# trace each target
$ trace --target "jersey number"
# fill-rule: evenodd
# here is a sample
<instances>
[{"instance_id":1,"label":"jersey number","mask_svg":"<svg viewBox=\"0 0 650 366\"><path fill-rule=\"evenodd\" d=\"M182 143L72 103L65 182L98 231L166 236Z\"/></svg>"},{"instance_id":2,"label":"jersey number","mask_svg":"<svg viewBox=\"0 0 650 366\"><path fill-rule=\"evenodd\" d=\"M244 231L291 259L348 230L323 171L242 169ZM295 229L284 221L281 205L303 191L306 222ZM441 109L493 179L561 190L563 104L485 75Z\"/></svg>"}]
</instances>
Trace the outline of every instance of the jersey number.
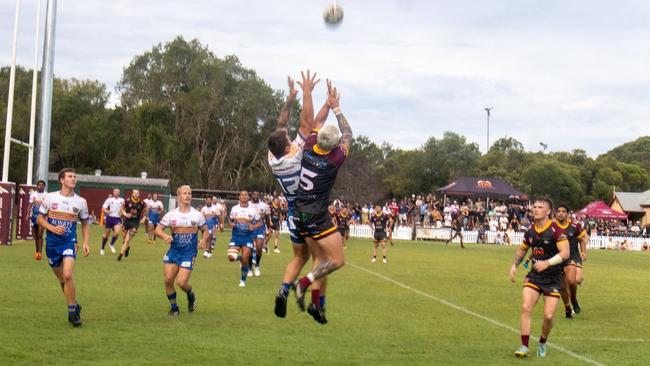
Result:
<instances>
[{"instance_id":1,"label":"jersey number","mask_svg":"<svg viewBox=\"0 0 650 366\"><path fill-rule=\"evenodd\" d=\"M300 186L303 190L307 191L311 191L314 187L314 183L310 180L318 175L318 174L307 169L303 168L301 171L300 182Z\"/></svg>"},{"instance_id":2,"label":"jersey number","mask_svg":"<svg viewBox=\"0 0 650 366\"><path fill-rule=\"evenodd\" d=\"M299 178L298 175L286 178L276 178L281 187L285 193L285 194L289 194L291 195L295 194L299 184Z\"/></svg>"}]
</instances>

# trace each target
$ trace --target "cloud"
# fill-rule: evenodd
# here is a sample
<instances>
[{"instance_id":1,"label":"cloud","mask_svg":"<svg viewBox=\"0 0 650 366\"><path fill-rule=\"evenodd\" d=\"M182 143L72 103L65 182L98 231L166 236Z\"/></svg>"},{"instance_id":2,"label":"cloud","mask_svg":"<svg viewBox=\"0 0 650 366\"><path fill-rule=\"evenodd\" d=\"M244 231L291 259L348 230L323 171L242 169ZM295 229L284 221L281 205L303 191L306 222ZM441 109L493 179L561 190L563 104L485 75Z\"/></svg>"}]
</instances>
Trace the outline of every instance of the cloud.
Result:
<instances>
[{"instance_id":1,"label":"cloud","mask_svg":"<svg viewBox=\"0 0 650 366\"><path fill-rule=\"evenodd\" d=\"M650 108L645 100L650 93L650 75L647 71L647 61L650 57L650 3L643 1L575 1L543 0L533 1L499 0L479 1L361 1L338 1L345 9L344 25L332 32L321 21L323 7L330 1L265 1L245 2L198 0L181 2L88 0L81 2L59 2L55 63L57 76L97 79L113 87L132 58L158 43L169 41L179 34L189 39L198 38L218 55L236 54L245 65L254 69L277 90L285 88L285 75L309 67L334 80L342 93L342 105L354 129L378 142L385 141L408 149L422 145L429 136L441 136L447 130L458 132L485 149L486 127L484 106L494 106L490 129L491 142L508 135L520 140L529 150L538 150L540 140L549 144L549 150L584 149L593 156L650 132ZM23 1L18 62L31 68L33 57L34 3ZM0 64L8 64L15 2L0 2L0 32L7 40L0 43ZM315 95L317 107L324 100L323 85Z\"/></svg>"}]
</instances>

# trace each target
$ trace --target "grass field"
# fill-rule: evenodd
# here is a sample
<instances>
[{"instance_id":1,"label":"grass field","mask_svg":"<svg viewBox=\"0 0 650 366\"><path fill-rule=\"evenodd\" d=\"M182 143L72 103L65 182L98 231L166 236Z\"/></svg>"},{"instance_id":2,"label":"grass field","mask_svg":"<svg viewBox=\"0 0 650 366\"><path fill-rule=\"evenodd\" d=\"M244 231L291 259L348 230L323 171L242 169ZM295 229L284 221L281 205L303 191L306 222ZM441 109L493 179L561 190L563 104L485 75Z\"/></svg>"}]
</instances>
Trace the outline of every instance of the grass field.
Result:
<instances>
[{"instance_id":1,"label":"grass field","mask_svg":"<svg viewBox=\"0 0 650 366\"><path fill-rule=\"evenodd\" d=\"M575 320L564 320L562 307L558 308L556 324L549 341L553 344L546 359L535 358L536 341L531 341L531 358L519 361L512 355L519 343L518 329L521 282L512 285L506 278L515 248L470 244L467 249L435 243L397 242L389 252L389 264L370 263L370 241L352 239L346 252L348 265L331 277L328 299L328 325L317 325L306 313L299 313L291 295L287 318L278 320L273 313L274 295L291 252L287 237L282 237L281 254L266 255L262 263L262 277L249 279L247 288L238 288L239 267L225 260L224 237L218 238L218 255L209 260L198 258L192 281L197 297L197 312L188 315L184 293L178 291L182 314L177 319L167 316L168 305L163 288L161 259L166 248L162 243L146 245L143 233L138 234L130 257L118 263L112 253L99 257L100 230L93 227L90 257L78 259L76 270L77 295L83 309L84 326L73 329L67 322L65 301L46 261L34 262L32 243L17 242L11 247L0 247L0 307L0 365L98 364L103 365L134 364L331 365L510 365L533 364L576 365L580 364L647 365L650 361L650 257L647 253L591 251L585 270L585 282L579 293L584 311ZM533 335L538 335L542 317L538 308L533 319ZM521 267L517 276L521 279L525 272Z\"/></svg>"}]
</instances>

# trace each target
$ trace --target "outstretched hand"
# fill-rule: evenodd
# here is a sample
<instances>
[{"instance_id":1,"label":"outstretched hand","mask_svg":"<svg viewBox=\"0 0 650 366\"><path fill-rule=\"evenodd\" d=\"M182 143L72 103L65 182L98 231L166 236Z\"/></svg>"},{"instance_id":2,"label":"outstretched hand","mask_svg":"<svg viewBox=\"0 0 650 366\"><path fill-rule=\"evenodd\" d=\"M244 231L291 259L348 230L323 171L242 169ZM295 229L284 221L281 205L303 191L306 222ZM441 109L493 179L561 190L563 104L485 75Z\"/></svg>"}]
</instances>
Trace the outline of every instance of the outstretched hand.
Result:
<instances>
[{"instance_id":1,"label":"outstretched hand","mask_svg":"<svg viewBox=\"0 0 650 366\"><path fill-rule=\"evenodd\" d=\"M333 86L331 80L327 79L327 100L326 102L329 108L332 109L339 107L340 101L340 93L338 93L336 87Z\"/></svg>"},{"instance_id":2,"label":"outstretched hand","mask_svg":"<svg viewBox=\"0 0 650 366\"><path fill-rule=\"evenodd\" d=\"M301 73L302 82L300 81L296 82L302 87L303 93L311 93L313 90L315 86L320 80L321 79L316 79L317 73L314 73L312 77L310 74L310 70L307 70L306 76L303 70Z\"/></svg>"},{"instance_id":3,"label":"outstretched hand","mask_svg":"<svg viewBox=\"0 0 650 366\"><path fill-rule=\"evenodd\" d=\"M295 89L294 80L289 76L286 78L288 79L289 95L289 99L294 100L296 97L298 92L296 88Z\"/></svg>"}]
</instances>

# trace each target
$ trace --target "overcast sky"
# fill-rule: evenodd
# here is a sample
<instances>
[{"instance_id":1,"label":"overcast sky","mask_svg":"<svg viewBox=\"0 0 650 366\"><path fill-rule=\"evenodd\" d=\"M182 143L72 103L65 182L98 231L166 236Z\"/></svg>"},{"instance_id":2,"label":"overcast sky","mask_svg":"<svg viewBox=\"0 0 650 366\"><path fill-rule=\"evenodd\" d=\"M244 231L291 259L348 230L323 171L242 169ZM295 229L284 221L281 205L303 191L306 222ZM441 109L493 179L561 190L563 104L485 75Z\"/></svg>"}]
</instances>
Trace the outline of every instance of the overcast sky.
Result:
<instances>
[{"instance_id":1,"label":"overcast sky","mask_svg":"<svg viewBox=\"0 0 650 366\"><path fill-rule=\"evenodd\" d=\"M136 55L182 34L187 39L197 38L219 56L234 54L276 89L286 88L286 74L297 76L301 69L310 68L333 80L342 94L341 105L356 134L367 135L377 143L386 141L403 148L420 147L430 135L440 137L446 131L454 131L479 144L482 153L486 146L486 107L494 107L490 125L490 140L509 135L523 142L527 150L540 151L540 142L547 143L550 151L566 151L582 147L593 157L650 132L650 1L461 0L449 1L403 0L340 0L346 16L340 28L330 31L322 22L322 13L329 0L244 0L234 1L71 0L58 2L55 61L56 76L95 79L106 83L115 96L114 87L127 63ZM36 0L21 0L18 63L32 68L33 50ZM6 65L10 62L15 0L0 0L0 64ZM316 105L323 103L324 81L316 95Z\"/></svg>"}]
</instances>

